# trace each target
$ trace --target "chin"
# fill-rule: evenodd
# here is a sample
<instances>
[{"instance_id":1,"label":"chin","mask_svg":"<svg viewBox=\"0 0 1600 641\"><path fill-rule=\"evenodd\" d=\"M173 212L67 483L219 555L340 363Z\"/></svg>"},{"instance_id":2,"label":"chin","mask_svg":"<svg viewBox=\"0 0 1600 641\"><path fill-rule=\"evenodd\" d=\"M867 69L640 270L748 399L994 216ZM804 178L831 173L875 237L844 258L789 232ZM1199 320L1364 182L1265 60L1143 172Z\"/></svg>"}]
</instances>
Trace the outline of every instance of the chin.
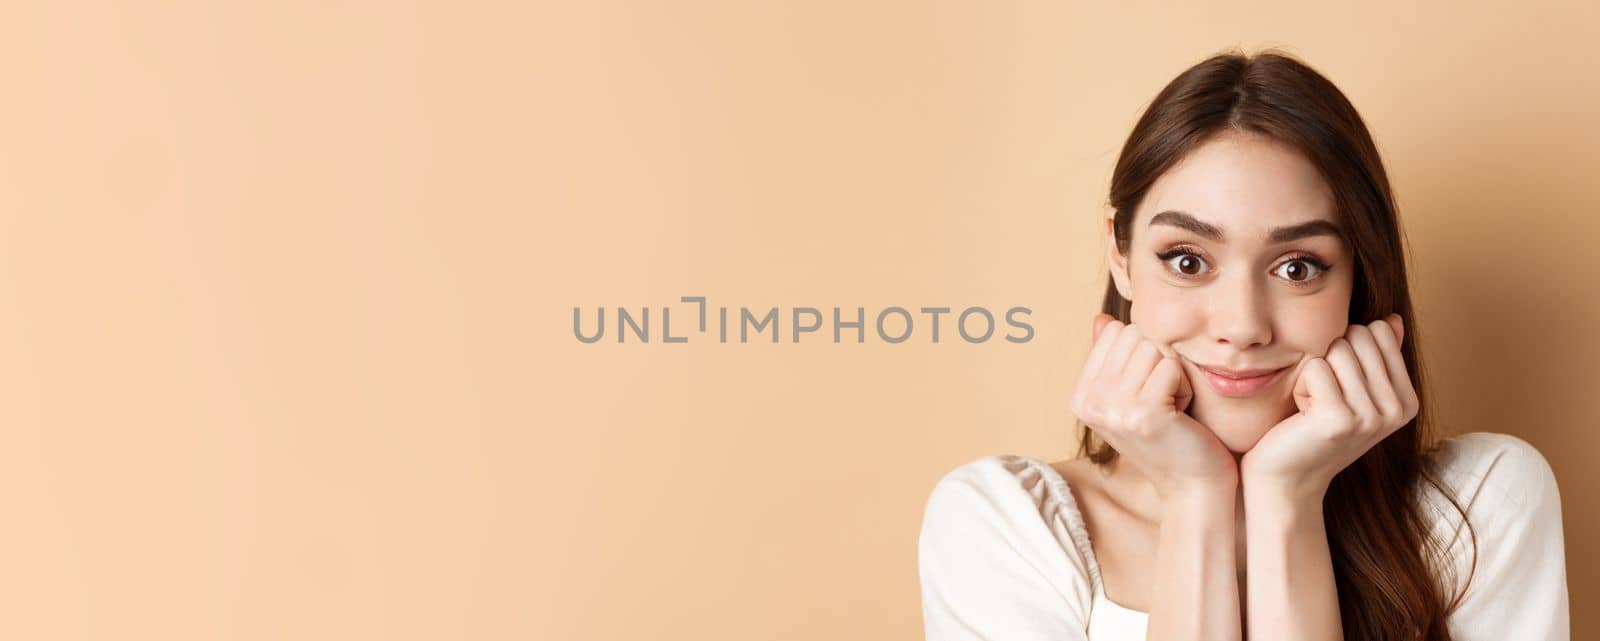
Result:
<instances>
[{"instance_id":1,"label":"chin","mask_svg":"<svg viewBox=\"0 0 1600 641\"><path fill-rule=\"evenodd\" d=\"M1254 447L1270 426L1258 428L1251 426L1236 426L1227 430L1213 428L1213 432L1221 443L1231 452L1238 455L1242 455Z\"/></svg>"},{"instance_id":2,"label":"chin","mask_svg":"<svg viewBox=\"0 0 1600 641\"><path fill-rule=\"evenodd\" d=\"M1289 399L1243 399L1204 395L1197 398L1190 412L1197 421L1208 427L1226 448L1236 454L1242 454L1250 450L1270 429L1293 413L1294 408ZM1283 409L1287 402L1288 410Z\"/></svg>"}]
</instances>

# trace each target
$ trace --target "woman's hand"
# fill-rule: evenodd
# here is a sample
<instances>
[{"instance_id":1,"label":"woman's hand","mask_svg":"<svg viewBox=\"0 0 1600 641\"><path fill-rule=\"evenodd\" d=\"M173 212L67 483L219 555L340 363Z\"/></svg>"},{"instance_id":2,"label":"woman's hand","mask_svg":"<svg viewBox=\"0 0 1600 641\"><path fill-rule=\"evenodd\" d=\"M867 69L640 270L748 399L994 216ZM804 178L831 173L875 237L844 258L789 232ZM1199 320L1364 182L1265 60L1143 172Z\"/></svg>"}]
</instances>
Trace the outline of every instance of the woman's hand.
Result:
<instances>
[{"instance_id":1,"label":"woman's hand","mask_svg":"<svg viewBox=\"0 0 1600 641\"><path fill-rule=\"evenodd\" d=\"M1292 394L1299 411L1271 428L1241 460L1242 481L1247 488L1262 483L1303 499L1319 500L1335 475L1418 414L1419 403L1399 347L1405 331L1401 317L1394 315L1367 325L1351 325L1344 336L1334 340L1325 358L1311 358L1302 363Z\"/></svg>"},{"instance_id":2,"label":"woman's hand","mask_svg":"<svg viewBox=\"0 0 1600 641\"><path fill-rule=\"evenodd\" d=\"M1164 501L1187 491L1207 491L1225 487L1231 493L1238 483L1238 470L1233 456L1210 430L1185 413L1194 391L1175 356L1141 336L1136 325L1123 323L1102 312L1094 320L1095 341L1071 399L1071 410L1149 479Z\"/></svg>"}]
</instances>

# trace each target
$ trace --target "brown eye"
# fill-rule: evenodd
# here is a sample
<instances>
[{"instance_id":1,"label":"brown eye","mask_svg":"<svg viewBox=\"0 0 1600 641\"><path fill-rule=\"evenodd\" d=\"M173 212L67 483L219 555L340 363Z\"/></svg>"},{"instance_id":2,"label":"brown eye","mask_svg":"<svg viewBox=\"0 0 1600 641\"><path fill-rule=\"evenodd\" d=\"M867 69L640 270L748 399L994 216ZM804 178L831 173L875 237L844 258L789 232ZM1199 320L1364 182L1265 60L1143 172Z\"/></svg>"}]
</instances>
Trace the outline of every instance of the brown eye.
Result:
<instances>
[{"instance_id":1,"label":"brown eye","mask_svg":"<svg viewBox=\"0 0 1600 641\"><path fill-rule=\"evenodd\" d=\"M1177 269L1182 273L1190 275L1194 275L1198 273L1201 268L1201 262L1197 257L1190 255L1179 256L1177 265Z\"/></svg>"},{"instance_id":2,"label":"brown eye","mask_svg":"<svg viewBox=\"0 0 1600 641\"><path fill-rule=\"evenodd\" d=\"M1197 255L1186 249L1181 247L1157 254L1158 259L1165 263L1169 269L1181 276L1189 277L1203 274L1205 261Z\"/></svg>"},{"instance_id":3,"label":"brown eye","mask_svg":"<svg viewBox=\"0 0 1600 641\"><path fill-rule=\"evenodd\" d=\"M1282 263L1277 270L1281 276L1293 284L1300 285L1316 280L1329 266L1321 263L1311 258L1302 256Z\"/></svg>"},{"instance_id":4,"label":"brown eye","mask_svg":"<svg viewBox=\"0 0 1600 641\"><path fill-rule=\"evenodd\" d=\"M1303 263L1299 261L1294 261L1288 264L1290 268L1285 273L1286 277L1291 280L1298 281L1306 280L1306 275L1308 271ZM1299 266L1298 269L1294 267Z\"/></svg>"}]
</instances>

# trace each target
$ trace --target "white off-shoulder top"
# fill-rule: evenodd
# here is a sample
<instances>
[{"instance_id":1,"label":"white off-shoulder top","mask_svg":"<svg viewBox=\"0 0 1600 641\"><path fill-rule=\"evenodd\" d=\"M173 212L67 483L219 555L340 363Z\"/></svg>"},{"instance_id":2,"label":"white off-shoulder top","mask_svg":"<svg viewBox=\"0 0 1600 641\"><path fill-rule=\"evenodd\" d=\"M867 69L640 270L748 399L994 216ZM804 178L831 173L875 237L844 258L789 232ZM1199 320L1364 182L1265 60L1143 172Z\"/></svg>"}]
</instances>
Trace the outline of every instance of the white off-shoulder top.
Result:
<instances>
[{"instance_id":1,"label":"white off-shoulder top","mask_svg":"<svg viewBox=\"0 0 1600 641\"><path fill-rule=\"evenodd\" d=\"M1148 615L1107 600L1102 587L1099 567L1074 495L1065 481L1048 463L1022 455L991 455L960 465L938 480L927 499L917 548L925 635L929 641L1144 641ZM1448 628L1455 641L1569 641L1570 631L1561 509L1556 479L1546 459L1528 442L1507 434L1475 432L1444 440L1437 459L1442 483L1453 489L1473 528L1478 548L1477 567L1458 608L1449 615ZM1453 596L1472 571L1472 538L1462 526L1461 516L1435 488L1422 482L1426 506L1434 517L1433 536L1445 543L1456 569Z\"/></svg>"}]
</instances>

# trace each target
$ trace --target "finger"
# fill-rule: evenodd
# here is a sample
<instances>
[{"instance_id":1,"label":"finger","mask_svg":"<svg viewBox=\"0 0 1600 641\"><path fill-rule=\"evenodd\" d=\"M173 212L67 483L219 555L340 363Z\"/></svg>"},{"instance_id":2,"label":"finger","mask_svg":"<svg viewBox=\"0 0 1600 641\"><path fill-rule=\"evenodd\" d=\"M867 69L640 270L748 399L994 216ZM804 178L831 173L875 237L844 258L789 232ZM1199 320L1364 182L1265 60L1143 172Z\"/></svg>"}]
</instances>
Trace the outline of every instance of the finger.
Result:
<instances>
[{"instance_id":1,"label":"finger","mask_svg":"<svg viewBox=\"0 0 1600 641\"><path fill-rule=\"evenodd\" d=\"M1292 388L1292 396L1297 399L1310 397L1308 370L1310 363L1315 357L1305 359L1294 372L1295 378Z\"/></svg>"},{"instance_id":2,"label":"finger","mask_svg":"<svg viewBox=\"0 0 1600 641\"><path fill-rule=\"evenodd\" d=\"M1325 359L1333 371L1346 406L1358 417L1376 417L1376 411L1365 389L1366 385L1364 375L1349 342L1341 336L1334 343Z\"/></svg>"},{"instance_id":3,"label":"finger","mask_svg":"<svg viewBox=\"0 0 1600 641\"><path fill-rule=\"evenodd\" d=\"M1403 319L1399 314L1391 314L1385 318L1386 322L1394 333L1396 337L1396 341L1399 342L1404 338L1405 331Z\"/></svg>"},{"instance_id":4,"label":"finger","mask_svg":"<svg viewBox=\"0 0 1600 641\"><path fill-rule=\"evenodd\" d=\"M1399 418L1403 410L1400 400L1388 376L1385 361L1380 349L1373 335L1373 329L1380 325L1388 325L1383 321L1375 321L1369 326L1352 326L1346 337L1355 353L1367 383L1366 390L1374 405L1381 415L1389 419ZM1386 425L1383 427L1390 427L1398 425Z\"/></svg>"},{"instance_id":5,"label":"finger","mask_svg":"<svg viewBox=\"0 0 1600 641\"><path fill-rule=\"evenodd\" d=\"M1318 407L1327 406L1348 414L1351 410L1345 402L1335 374L1330 365L1324 358L1315 357L1310 359L1303 365L1301 374L1297 381L1296 395L1307 398Z\"/></svg>"},{"instance_id":6,"label":"finger","mask_svg":"<svg viewBox=\"0 0 1600 641\"><path fill-rule=\"evenodd\" d=\"M1182 412L1187 410L1194 397L1194 390L1190 379L1177 356L1173 355L1168 355L1167 360L1171 361L1177 370L1178 383L1179 387L1176 397L1178 411Z\"/></svg>"},{"instance_id":7,"label":"finger","mask_svg":"<svg viewBox=\"0 0 1600 641\"><path fill-rule=\"evenodd\" d=\"M1417 397L1414 386L1405 363L1401 346L1402 333L1397 335L1394 331L1395 324L1384 323L1373 326L1372 335L1383 357L1388 377L1399 399L1409 408L1415 408L1417 404ZM1391 315L1392 318L1398 319L1398 315ZM1408 409L1408 414L1413 410Z\"/></svg>"},{"instance_id":8,"label":"finger","mask_svg":"<svg viewBox=\"0 0 1600 641\"><path fill-rule=\"evenodd\" d=\"M1116 338L1123 326L1119 321L1113 320L1104 325L1093 345L1084 368L1082 376L1082 380L1093 380L1097 377Z\"/></svg>"},{"instance_id":9,"label":"finger","mask_svg":"<svg viewBox=\"0 0 1600 641\"><path fill-rule=\"evenodd\" d=\"M1129 356L1140 341L1141 337L1136 324L1128 324L1121 329L1102 366L1102 377L1118 378L1126 366Z\"/></svg>"},{"instance_id":10,"label":"finger","mask_svg":"<svg viewBox=\"0 0 1600 641\"><path fill-rule=\"evenodd\" d=\"M1141 389L1157 364L1162 360L1163 356L1155 344L1148 340L1141 340L1130 356L1129 361L1122 372L1119 384L1120 388L1131 395L1137 394Z\"/></svg>"},{"instance_id":11,"label":"finger","mask_svg":"<svg viewBox=\"0 0 1600 641\"><path fill-rule=\"evenodd\" d=\"M1092 322L1092 340L1097 339L1103 328L1115 318L1108 314L1102 313L1097 313Z\"/></svg>"},{"instance_id":12,"label":"finger","mask_svg":"<svg viewBox=\"0 0 1600 641\"><path fill-rule=\"evenodd\" d=\"M1173 358L1162 357L1155 365L1138 394L1138 398L1143 402L1152 404L1170 402L1180 411L1186 410L1187 400L1183 391L1185 378L1181 365ZM1192 398L1192 393L1188 396Z\"/></svg>"}]
</instances>

